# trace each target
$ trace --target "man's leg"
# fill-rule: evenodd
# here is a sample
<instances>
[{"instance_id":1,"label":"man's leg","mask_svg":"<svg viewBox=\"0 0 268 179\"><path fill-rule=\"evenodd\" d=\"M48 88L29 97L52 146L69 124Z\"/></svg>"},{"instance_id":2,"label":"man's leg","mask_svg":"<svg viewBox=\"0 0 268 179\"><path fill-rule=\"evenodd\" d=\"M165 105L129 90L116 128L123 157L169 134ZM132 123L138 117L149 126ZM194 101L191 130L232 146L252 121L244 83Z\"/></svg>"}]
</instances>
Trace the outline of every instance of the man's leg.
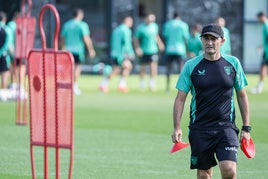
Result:
<instances>
[{"instance_id":1,"label":"man's leg","mask_svg":"<svg viewBox=\"0 0 268 179\"><path fill-rule=\"evenodd\" d=\"M151 71L150 78L151 78L150 81L150 87L152 91L155 91L156 90L156 86L155 82L156 84L155 80L157 76L158 72L158 65L157 61L152 61L150 64L150 73Z\"/></svg>"},{"instance_id":2,"label":"man's leg","mask_svg":"<svg viewBox=\"0 0 268 179\"><path fill-rule=\"evenodd\" d=\"M75 64L75 71L74 82L77 83L79 76L80 78L81 70L81 64Z\"/></svg>"},{"instance_id":3,"label":"man's leg","mask_svg":"<svg viewBox=\"0 0 268 179\"><path fill-rule=\"evenodd\" d=\"M21 84L19 84L23 86L24 85L24 81L26 73L26 64L21 64L20 75L19 73L20 77L21 81L20 80Z\"/></svg>"},{"instance_id":4,"label":"man's leg","mask_svg":"<svg viewBox=\"0 0 268 179\"><path fill-rule=\"evenodd\" d=\"M76 95L80 95L81 94L81 90L79 88L77 84L78 78L80 77L81 73L81 64L79 63L80 64L75 64L74 79L74 92Z\"/></svg>"},{"instance_id":5,"label":"man's leg","mask_svg":"<svg viewBox=\"0 0 268 179\"><path fill-rule=\"evenodd\" d=\"M127 59L126 61L125 59L122 65L123 70L122 75L123 77L127 77L130 73L132 69L132 65L131 61Z\"/></svg>"},{"instance_id":6,"label":"man's leg","mask_svg":"<svg viewBox=\"0 0 268 179\"><path fill-rule=\"evenodd\" d=\"M81 74L81 60L78 54L73 54L74 59L75 63L74 74L74 92L76 95L80 95L81 94L81 90L79 88L77 83L79 78Z\"/></svg>"},{"instance_id":7,"label":"man's leg","mask_svg":"<svg viewBox=\"0 0 268 179\"><path fill-rule=\"evenodd\" d=\"M267 73L267 66L268 65L264 64L261 66L260 77L260 81L264 81L265 78Z\"/></svg>"},{"instance_id":8,"label":"man's leg","mask_svg":"<svg viewBox=\"0 0 268 179\"><path fill-rule=\"evenodd\" d=\"M19 86L23 86L24 84L24 80L26 73L26 63L25 59L15 59L14 64L15 68L14 66L15 79Z\"/></svg>"},{"instance_id":9,"label":"man's leg","mask_svg":"<svg viewBox=\"0 0 268 179\"><path fill-rule=\"evenodd\" d=\"M229 128L227 128L222 131L222 133L221 131L218 137L222 140L218 143L216 150L216 155L218 159L219 163L219 167L221 172L222 179L236 179L236 166L237 156L237 152L239 145L238 133L238 129Z\"/></svg>"},{"instance_id":10,"label":"man's leg","mask_svg":"<svg viewBox=\"0 0 268 179\"><path fill-rule=\"evenodd\" d=\"M107 77L110 79L111 79L115 76L119 74L121 69L118 65L114 66L113 67L112 73Z\"/></svg>"},{"instance_id":11,"label":"man's leg","mask_svg":"<svg viewBox=\"0 0 268 179\"><path fill-rule=\"evenodd\" d=\"M11 64L10 68L11 80L11 87L12 89L16 89L16 85L17 79L16 78L15 67L16 69L14 62L15 64L15 59Z\"/></svg>"},{"instance_id":12,"label":"man's leg","mask_svg":"<svg viewBox=\"0 0 268 179\"><path fill-rule=\"evenodd\" d=\"M114 77L114 76L119 74L121 69L118 65L113 65L111 74L105 77L104 78L100 84L99 86L99 90L106 93L107 92L109 91L108 85L110 80Z\"/></svg>"},{"instance_id":13,"label":"man's leg","mask_svg":"<svg viewBox=\"0 0 268 179\"><path fill-rule=\"evenodd\" d=\"M166 69L166 91L169 92L170 90L170 76L172 67L172 63L168 61L167 60Z\"/></svg>"},{"instance_id":14,"label":"man's leg","mask_svg":"<svg viewBox=\"0 0 268 179\"><path fill-rule=\"evenodd\" d=\"M118 90L122 92L128 92L128 88L126 84L126 79L129 75L132 69L132 65L131 61L127 59L126 61L125 59L122 65L123 70L122 72L122 76L120 80Z\"/></svg>"},{"instance_id":15,"label":"man's leg","mask_svg":"<svg viewBox=\"0 0 268 179\"><path fill-rule=\"evenodd\" d=\"M2 81L1 88L5 89L8 88L8 82L10 74L9 71L4 71L6 72L2 72Z\"/></svg>"},{"instance_id":16,"label":"man's leg","mask_svg":"<svg viewBox=\"0 0 268 179\"><path fill-rule=\"evenodd\" d=\"M109 91L108 85L110 80L116 75L117 75L121 72L121 68L120 63L117 58L112 58L111 60L110 58L109 65L112 66L112 71L109 75L105 75L104 79L102 81L99 86L99 90L106 93Z\"/></svg>"},{"instance_id":17,"label":"man's leg","mask_svg":"<svg viewBox=\"0 0 268 179\"><path fill-rule=\"evenodd\" d=\"M3 89L4 87L4 72L0 72L1 80L1 85L0 89Z\"/></svg>"},{"instance_id":18,"label":"man's leg","mask_svg":"<svg viewBox=\"0 0 268 179\"><path fill-rule=\"evenodd\" d=\"M5 57L1 57L0 62L0 75L1 77L0 81L1 79L0 95L0 101L5 101L10 98L9 91L7 88L8 88L8 84L9 80L10 72L7 65L7 61Z\"/></svg>"},{"instance_id":19,"label":"man's leg","mask_svg":"<svg viewBox=\"0 0 268 179\"><path fill-rule=\"evenodd\" d=\"M259 74L260 78L258 83L256 87L252 89L251 88L251 93L255 94L257 93L261 93L263 90L264 84L264 80L267 74L267 64L263 62L261 66Z\"/></svg>"},{"instance_id":20,"label":"man's leg","mask_svg":"<svg viewBox=\"0 0 268 179\"><path fill-rule=\"evenodd\" d=\"M25 91L26 86L25 81L26 83L25 79L26 75L26 64L21 60L20 59L19 64L16 69L16 73L15 71L17 77L18 77L17 81L18 85L18 92L17 94L20 99L24 99L26 96L26 89Z\"/></svg>"},{"instance_id":21,"label":"man's leg","mask_svg":"<svg viewBox=\"0 0 268 179\"><path fill-rule=\"evenodd\" d=\"M8 86L8 82L10 73L8 67L7 61L5 57L0 57L1 58L0 61L0 67L1 83L1 87L2 89L6 89Z\"/></svg>"},{"instance_id":22,"label":"man's leg","mask_svg":"<svg viewBox=\"0 0 268 179\"><path fill-rule=\"evenodd\" d=\"M262 64L261 66L260 73L260 80L258 84L257 85L257 92L260 93L263 91L264 85L264 80L266 76L267 72L267 65L266 64Z\"/></svg>"},{"instance_id":23,"label":"man's leg","mask_svg":"<svg viewBox=\"0 0 268 179\"><path fill-rule=\"evenodd\" d=\"M227 160L225 161L221 161L219 165L221 173L222 179L236 179L236 162L231 161L227 161Z\"/></svg>"},{"instance_id":24,"label":"man's leg","mask_svg":"<svg viewBox=\"0 0 268 179\"><path fill-rule=\"evenodd\" d=\"M180 55L178 63L178 73L181 73L183 67L185 63L185 61Z\"/></svg>"},{"instance_id":25,"label":"man's leg","mask_svg":"<svg viewBox=\"0 0 268 179\"><path fill-rule=\"evenodd\" d=\"M190 130L189 135L189 139L191 147L191 161L190 168L193 169L197 169L197 179L210 179L212 178L213 170L212 166L213 167L217 165L217 162L215 156L215 147L213 146L217 145L218 141L215 139L217 138L215 134L218 130L210 130L206 131L200 130Z\"/></svg>"},{"instance_id":26,"label":"man's leg","mask_svg":"<svg viewBox=\"0 0 268 179\"><path fill-rule=\"evenodd\" d=\"M210 169L206 170L199 170L198 168L197 173L197 179L212 179L212 177L213 171L211 167Z\"/></svg>"},{"instance_id":27,"label":"man's leg","mask_svg":"<svg viewBox=\"0 0 268 179\"><path fill-rule=\"evenodd\" d=\"M146 73L146 64L141 64L140 67L140 78L141 82L140 80L140 86L142 90L144 90L146 86L145 79L144 80Z\"/></svg>"}]
</instances>

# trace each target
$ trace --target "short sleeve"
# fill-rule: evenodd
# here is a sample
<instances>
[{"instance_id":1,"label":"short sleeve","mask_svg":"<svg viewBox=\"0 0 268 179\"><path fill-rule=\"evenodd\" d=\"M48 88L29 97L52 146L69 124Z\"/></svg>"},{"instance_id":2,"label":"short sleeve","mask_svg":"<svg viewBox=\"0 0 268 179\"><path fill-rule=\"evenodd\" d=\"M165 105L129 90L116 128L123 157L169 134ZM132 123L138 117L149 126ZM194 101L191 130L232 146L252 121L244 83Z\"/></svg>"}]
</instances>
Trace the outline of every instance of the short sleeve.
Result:
<instances>
[{"instance_id":1,"label":"short sleeve","mask_svg":"<svg viewBox=\"0 0 268 179\"><path fill-rule=\"evenodd\" d=\"M234 86L237 91L238 89L238 91L242 89L246 86L248 85L248 83L246 77L246 76L240 63L238 60L238 58L235 64L235 68L236 72L235 82Z\"/></svg>"},{"instance_id":2,"label":"short sleeve","mask_svg":"<svg viewBox=\"0 0 268 179\"><path fill-rule=\"evenodd\" d=\"M177 89L183 91L187 93L189 92L192 86L191 75L191 70L190 68L191 66L187 61L184 66L177 82L176 87Z\"/></svg>"},{"instance_id":3,"label":"short sleeve","mask_svg":"<svg viewBox=\"0 0 268 179\"><path fill-rule=\"evenodd\" d=\"M89 36L90 35L90 31L87 23L85 22L81 22L82 35L85 36Z\"/></svg>"},{"instance_id":4,"label":"short sleeve","mask_svg":"<svg viewBox=\"0 0 268 179\"><path fill-rule=\"evenodd\" d=\"M134 51L132 45L132 34L131 30L126 27L124 31L123 30L124 35L124 39L125 53L131 56L135 55L134 54Z\"/></svg>"},{"instance_id":5,"label":"short sleeve","mask_svg":"<svg viewBox=\"0 0 268 179\"><path fill-rule=\"evenodd\" d=\"M190 36L189 29L189 28L188 24L184 23L183 34L183 35L186 41L187 40L188 40Z\"/></svg>"},{"instance_id":6,"label":"short sleeve","mask_svg":"<svg viewBox=\"0 0 268 179\"><path fill-rule=\"evenodd\" d=\"M65 37L66 33L66 23L65 23L62 28L60 35L61 37Z\"/></svg>"},{"instance_id":7,"label":"short sleeve","mask_svg":"<svg viewBox=\"0 0 268 179\"><path fill-rule=\"evenodd\" d=\"M159 28L157 24L155 22L154 25L156 30L156 34L160 33L159 32Z\"/></svg>"}]
</instances>

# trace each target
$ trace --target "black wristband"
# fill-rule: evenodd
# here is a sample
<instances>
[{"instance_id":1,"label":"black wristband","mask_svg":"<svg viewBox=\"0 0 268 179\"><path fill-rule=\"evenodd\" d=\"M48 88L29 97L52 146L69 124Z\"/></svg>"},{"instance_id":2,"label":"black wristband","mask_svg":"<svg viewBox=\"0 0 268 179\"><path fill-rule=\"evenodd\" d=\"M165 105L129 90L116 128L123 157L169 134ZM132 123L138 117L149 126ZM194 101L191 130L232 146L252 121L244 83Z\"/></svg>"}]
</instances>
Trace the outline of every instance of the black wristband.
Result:
<instances>
[{"instance_id":1,"label":"black wristband","mask_svg":"<svg viewBox=\"0 0 268 179\"><path fill-rule=\"evenodd\" d=\"M242 126L242 130L246 132L250 132L251 130L251 126Z\"/></svg>"}]
</instances>

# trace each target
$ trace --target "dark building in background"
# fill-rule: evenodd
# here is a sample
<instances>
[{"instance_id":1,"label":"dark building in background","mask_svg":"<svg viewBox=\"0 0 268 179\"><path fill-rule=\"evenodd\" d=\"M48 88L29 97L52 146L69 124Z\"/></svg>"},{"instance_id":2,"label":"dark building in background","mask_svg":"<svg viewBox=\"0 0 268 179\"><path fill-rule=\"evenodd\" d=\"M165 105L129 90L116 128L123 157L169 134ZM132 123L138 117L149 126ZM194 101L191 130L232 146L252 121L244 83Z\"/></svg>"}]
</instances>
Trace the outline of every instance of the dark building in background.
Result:
<instances>
[{"instance_id":1,"label":"dark building in background","mask_svg":"<svg viewBox=\"0 0 268 179\"><path fill-rule=\"evenodd\" d=\"M72 8L77 7L82 8L85 12L85 16L84 20L88 23L93 41L97 51L98 58L93 61L87 60L87 63L94 63L100 60L102 61L108 58L110 31L119 23L123 16L128 15L133 15L135 22L134 28L141 21L141 17L144 13L149 12L156 14L157 20L161 30L162 25L166 20L171 18L174 11L179 11L183 20L190 24L197 23L206 24L215 22L216 18L220 16L224 17L226 21L226 27L230 30L231 36L232 54L242 59L243 49L243 15L244 0L163 0L33 0L32 16L38 17L40 10L44 4L51 3L55 5L59 12L62 24L70 18L72 17ZM10 19L13 12L20 8L20 4L22 0L0 0L0 9L8 12ZM43 22L46 31L48 44L51 44L54 32L54 18L49 12ZM41 44L39 33L39 28L35 31L37 32L35 46L40 48Z\"/></svg>"},{"instance_id":2,"label":"dark building in background","mask_svg":"<svg viewBox=\"0 0 268 179\"><path fill-rule=\"evenodd\" d=\"M12 19L12 18L15 13L20 11L20 8L21 0L0 0L0 11L3 11L7 13L7 17L8 21Z\"/></svg>"}]
</instances>

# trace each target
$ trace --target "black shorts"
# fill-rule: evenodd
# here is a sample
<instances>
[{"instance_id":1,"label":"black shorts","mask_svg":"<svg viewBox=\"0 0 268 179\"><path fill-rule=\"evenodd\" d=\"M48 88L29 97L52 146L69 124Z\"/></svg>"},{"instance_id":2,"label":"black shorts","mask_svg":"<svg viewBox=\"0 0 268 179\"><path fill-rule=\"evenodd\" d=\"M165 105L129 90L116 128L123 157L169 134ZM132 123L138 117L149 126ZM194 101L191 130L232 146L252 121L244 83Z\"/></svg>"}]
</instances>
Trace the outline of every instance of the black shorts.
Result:
<instances>
[{"instance_id":1,"label":"black shorts","mask_svg":"<svg viewBox=\"0 0 268 179\"><path fill-rule=\"evenodd\" d=\"M75 64L81 64L81 60L79 56L80 55L74 54L72 54L74 58Z\"/></svg>"},{"instance_id":2,"label":"black shorts","mask_svg":"<svg viewBox=\"0 0 268 179\"><path fill-rule=\"evenodd\" d=\"M158 62L159 58L157 54L155 54L149 55L145 54L141 57L140 62L140 64L148 64L152 62Z\"/></svg>"},{"instance_id":3,"label":"black shorts","mask_svg":"<svg viewBox=\"0 0 268 179\"><path fill-rule=\"evenodd\" d=\"M190 168L193 169L207 170L217 165L217 162L215 156L216 154L218 161L222 161L227 160L237 162L237 151L239 146L238 135L238 129L227 128L225 129L217 129L205 130L191 129L189 133L189 140L191 147L191 163Z\"/></svg>"},{"instance_id":4,"label":"black shorts","mask_svg":"<svg viewBox=\"0 0 268 179\"><path fill-rule=\"evenodd\" d=\"M26 59L15 59L14 62L15 65L17 66L21 65L26 64Z\"/></svg>"},{"instance_id":5,"label":"black shorts","mask_svg":"<svg viewBox=\"0 0 268 179\"><path fill-rule=\"evenodd\" d=\"M7 61L6 56L1 56L0 59L0 73L8 71L9 69Z\"/></svg>"},{"instance_id":6,"label":"black shorts","mask_svg":"<svg viewBox=\"0 0 268 179\"><path fill-rule=\"evenodd\" d=\"M180 62L182 60L182 56L180 55L166 55L166 63L169 64L175 62L173 61L177 62Z\"/></svg>"},{"instance_id":7,"label":"black shorts","mask_svg":"<svg viewBox=\"0 0 268 179\"><path fill-rule=\"evenodd\" d=\"M264 65L268 65L268 59L266 57L266 53L263 53L263 58L261 64Z\"/></svg>"},{"instance_id":8,"label":"black shorts","mask_svg":"<svg viewBox=\"0 0 268 179\"><path fill-rule=\"evenodd\" d=\"M119 62L118 64L118 59L116 58L112 58L110 59L108 64L112 66L120 66Z\"/></svg>"}]
</instances>

